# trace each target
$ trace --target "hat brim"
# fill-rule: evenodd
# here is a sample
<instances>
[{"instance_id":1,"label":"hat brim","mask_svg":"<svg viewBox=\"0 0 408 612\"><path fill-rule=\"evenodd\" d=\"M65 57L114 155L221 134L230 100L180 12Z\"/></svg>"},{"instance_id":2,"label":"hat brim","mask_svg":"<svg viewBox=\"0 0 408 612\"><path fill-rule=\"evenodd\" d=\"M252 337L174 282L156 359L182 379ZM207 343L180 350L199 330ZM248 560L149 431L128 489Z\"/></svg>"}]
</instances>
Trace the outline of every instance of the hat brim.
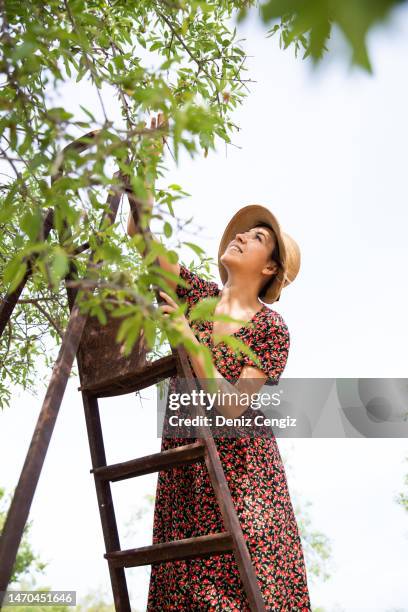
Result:
<instances>
[{"instance_id":1,"label":"hat brim","mask_svg":"<svg viewBox=\"0 0 408 612\"><path fill-rule=\"evenodd\" d=\"M220 242L218 253L218 266L221 279L224 285L228 278L228 273L221 261L221 257L224 253L228 245L235 237L237 233L244 232L260 223L267 223L272 227L278 243L280 268L278 273L274 280L268 288L265 295L262 299L267 303L271 303L279 300L280 294L286 280L286 273L287 253L282 231L279 223L277 219L269 209L261 205L253 204L241 208L231 219L225 229Z\"/></svg>"}]
</instances>

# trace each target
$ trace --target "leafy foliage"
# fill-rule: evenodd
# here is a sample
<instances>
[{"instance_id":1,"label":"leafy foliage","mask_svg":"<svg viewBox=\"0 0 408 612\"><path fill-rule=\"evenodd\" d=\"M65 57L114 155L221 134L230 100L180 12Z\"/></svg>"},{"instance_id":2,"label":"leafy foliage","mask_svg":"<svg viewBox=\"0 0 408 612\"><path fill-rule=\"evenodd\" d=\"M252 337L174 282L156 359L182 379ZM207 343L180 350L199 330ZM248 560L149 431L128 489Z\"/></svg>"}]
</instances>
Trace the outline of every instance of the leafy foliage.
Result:
<instances>
[{"instance_id":1,"label":"leafy foliage","mask_svg":"<svg viewBox=\"0 0 408 612\"><path fill-rule=\"evenodd\" d=\"M153 266L157 254L167 254L171 260L178 261L174 249L168 251L162 239L150 240L141 232L131 240L124 236L121 217L112 225L102 221L107 195L120 189L123 181L114 171L128 178L135 195L142 205L147 199L147 186L164 173L163 156L157 154L158 145L166 134L170 154L178 161L181 148L192 156L215 148L217 139L229 143L236 127L229 116L245 95L246 84L242 80L246 57L233 29L226 27L234 11L250 4L239 0L177 2L153 0L126 3L102 0L54 1L38 3L9 2L2 4L0 130L1 175L4 180L0 188L0 270L4 297L13 293L30 267L33 274L3 335L0 350L2 407L8 403L11 383L30 387L42 360L47 366L68 320L62 281L66 276L71 289L78 290L81 306L104 325L110 316L125 316L119 335L128 353L142 328L152 349L157 343L156 327L165 328L166 322L159 321L150 284L155 283L168 290L164 273ZM154 190L155 204L154 216L162 225L163 239L177 238L179 223L173 207L185 194L178 184ZM168 119L167 128L145 129L149 113L161 111ZM68 110L60 105L66 83L77 91L75 108ZM120 121L108 117L106 99L116 99L121 111ZM98 95L99 109L88 106L85 93L90 82ZM42 222L48 209L54 210L53 228L46 238ZM87 149L69 146L76 138L92 131ZM151 216L144 207L140 225L145 231ZM186 244L204 261L202 249L192 242ZM94 254L90 261L87 249L77 253L87 241Z\"/></svg>"},{"instance_id":2,"label":"leafy foliage","mask_svg":"<svg viewBox=\"0 0 408 612\"><path fill-rule=\"evenodd\" d=\"M370 72L372 68L366 44L367 35L374 26L386 20L394 8L404 3L404 0L267 0L260 3L261 16L264 22L279 21L269 31L270 35L279 33L281 46L286 48L290 45L294 45L296 55L301 48L304 52L303 58L310 56L314 63L319 62L327 48L326 44L330 36L333 26L337 26L343 34L352 52L352 62ZM241 12L241 19L246 15L245 7Z\"/></svg>"},{"instance_id":3,"label":"leafy foliage","mask_svg":"<svg viewBox=\"0 0 408 612\"><path fill-rule=\"evenodd\" d=\"M308 509L312 506L312 502L304 499L304 497L291 485L291 497L302 543L309 581L321 581L325 582L331 578L333 552L331 539L321 531L315 528ZM289 481L293 466L290 459L292 453L286 453L282 452L282 458Z\"/></svg>"},{"instance_id":4,"label":"leafy foliage","mask_svg":"<svg viewBox=\"0 0 408 612\"><path fill-rule=\"evenodd\" d=\"M32 523L28 522L25 526L22 540L20 544L10 581L11 586L14 582L15 583L34 571L43 571L47 567L45 563L41 562L38 556L34 552L29 541L29 534ZM5 489L0 486L0 533L2 532L7 514L7 508L12 500L10 495L6 497Z\"/></svg>"}]
</instances>

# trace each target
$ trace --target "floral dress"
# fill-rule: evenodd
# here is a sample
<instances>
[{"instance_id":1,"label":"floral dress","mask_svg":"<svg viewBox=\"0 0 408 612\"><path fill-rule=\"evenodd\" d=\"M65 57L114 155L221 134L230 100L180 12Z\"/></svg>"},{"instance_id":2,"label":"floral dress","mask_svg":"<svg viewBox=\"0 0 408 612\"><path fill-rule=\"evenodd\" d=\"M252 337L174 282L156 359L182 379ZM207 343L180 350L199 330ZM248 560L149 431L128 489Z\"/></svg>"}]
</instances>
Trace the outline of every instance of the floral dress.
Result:
<instances>
[{"instance_id":1,"label":"floral dress","mask_svg":"<svg viewBox=\"0 0 408 612\"><path fill-rule=\"evenodd\" d=\"M306 612L311 610L303 551L287 483L284 467L273 432L269 438L264 436L227 438L214 437L232 497L250 553L267 610L277 612ZM148 597L147 612L223 610L230 612L250 612L250 606L241 581L235 557L232 553L215 553L209 557L170 561L152 565ZM158 472L153 529L153 544L226 531L205 463L198 461ZM280 314L263 305L249 323L231 335L246 343L257 355L269 380L277 384L286 364L289 347L289 331ZM215 366L230 383L235 384L244 365L256 365L245 353L238 357L230 347L222 342L214 345L212 338L212 321L193 320L189 323L197 338L211 349ZM204 280L181 264L180 275L189 285L188 289L178 285L176 291L178 297L187 299L187 317L192 306L204 297L218 297L221 291L216 283ZM169 437L162 436L161 451L193 442L195 438ZM170 392L174 387L174 379L170 379Z\"/></svg>"}]
</instances>

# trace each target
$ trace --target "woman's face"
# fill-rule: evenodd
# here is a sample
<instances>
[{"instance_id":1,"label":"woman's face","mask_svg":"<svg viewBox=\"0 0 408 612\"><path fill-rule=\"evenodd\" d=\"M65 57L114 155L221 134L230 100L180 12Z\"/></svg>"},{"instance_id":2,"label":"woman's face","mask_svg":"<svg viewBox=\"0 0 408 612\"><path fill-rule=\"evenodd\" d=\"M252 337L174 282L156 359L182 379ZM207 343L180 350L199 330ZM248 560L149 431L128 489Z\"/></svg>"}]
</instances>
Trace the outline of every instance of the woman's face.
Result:
<instances>
[{"instance_id":1,"label":"woman's face","mask_svg":"<svg viewBox=\"0 0 408 612\"><path fill-rule=\"evenodd\" d=\"M235 237L229 244L221 257L221 261L228 271L238 269L249 274L261 274L262 271L275 274L278 270L279 265L271 260L271 255L276 244L276 239L274 233L270 228L255 226L245 232L237 233Z\"/></svg>"}]
</instances>

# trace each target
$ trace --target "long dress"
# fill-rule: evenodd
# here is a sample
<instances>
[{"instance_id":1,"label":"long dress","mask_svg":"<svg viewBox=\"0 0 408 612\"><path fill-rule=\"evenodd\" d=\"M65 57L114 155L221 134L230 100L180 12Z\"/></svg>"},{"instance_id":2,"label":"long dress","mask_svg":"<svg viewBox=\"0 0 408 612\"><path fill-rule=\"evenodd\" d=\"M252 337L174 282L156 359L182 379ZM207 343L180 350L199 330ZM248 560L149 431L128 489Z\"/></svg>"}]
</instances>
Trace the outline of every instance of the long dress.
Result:
<instances>
[{"instance_id":1,"label":"long dress","mask_svg":"<svg viewBox=\"0 0 408 612\"><path fill-rule=\"evenodd\" d=\"M267 611L279 612L306 612L311 610L303 551L297 523L291 501L284 467L274 433L269 437L214 438L256 573ZM216 553L209 557L170 561L152 565L148 595L147 612L223 610L230 612L250 612L250 606L241 581L235 557L232 553ZM158 473L153 526L153 544L226 531L205 463L201 461L172 468ZM240 339L256 353L270 382L277 384L286 364L290 341L288 329L281 315L263 304L250 323L231 335ZM215 366L230 383L236 382L244 365L257 365L244 353L238 357L228 345L222 342L214 345L212 338L212 321L188 320L196 336L211 349ZM180 275L189 285L188 289L178 284L176 291L178 297L186 299L188 305L186 317L194 304L206 297L217 297L221 293L217 283L205 280L181 264ZM171 437L162 436L161 451L192 442L195 438ZM169 393L174 388L175 380L171 379Z\"/></svg>"}]
</instances>

